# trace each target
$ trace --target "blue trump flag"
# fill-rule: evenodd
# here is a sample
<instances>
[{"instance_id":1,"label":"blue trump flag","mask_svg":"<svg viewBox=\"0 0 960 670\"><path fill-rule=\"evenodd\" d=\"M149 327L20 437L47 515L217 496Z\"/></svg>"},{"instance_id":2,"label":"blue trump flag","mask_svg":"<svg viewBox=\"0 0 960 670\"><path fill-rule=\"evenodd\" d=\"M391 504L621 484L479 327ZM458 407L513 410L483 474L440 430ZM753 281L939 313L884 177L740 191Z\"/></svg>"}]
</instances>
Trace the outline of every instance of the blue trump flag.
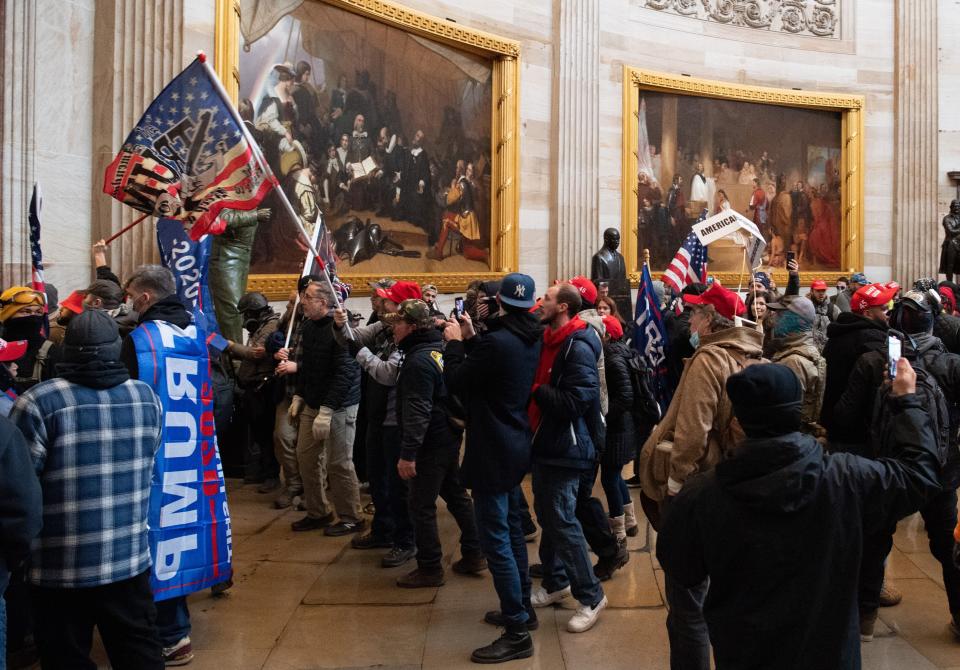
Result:
<instances>
[{"instance_id":1,"label":"blue trump flag","mask_svg":"<svg viewBox=\"0 0 960 670\"><path fill-rule=\"evenodd\" d=\"M633 346L641 355L652 374L654 383L654 390L662 415L669 405L672 395L667 382L667 364L666 360L667 338L663 317L653 284L648 265L644 262L636 300Z\"/></svg>"},{"instance_id":2,"label":"blue trump flag","mask_svg":"<svg viewBox=\"0 0 960 670\"><path fill-rule=\"evenodd\" d=\"M210 367L205 334L192 324L184 330L164 321L149 321L138 326L131 334L136 349L140 380L150 385L157 394L163 409L161 444L154 463L148 512L148 536L152 561L151 586L156 600L164 600L207 588L231 577L232 534L223 473L216 437Z\"/></svg>"},{"instance_id":3,"label":"blue trump flag","mask_svg":"<svg viewBox=\"0 0 960 670\"><path fill-rule=\"evenodd\" d=\"M172 219L160 219L157 224L157 237L162 263L174 274L177 294L183 304L191 308L203 331L217 338L219 329L215 316L213 299L208 284L208 268L212 244L212 237L206 234L197 241L192 240L180 221Z\"/></svg>"}]
</instances>

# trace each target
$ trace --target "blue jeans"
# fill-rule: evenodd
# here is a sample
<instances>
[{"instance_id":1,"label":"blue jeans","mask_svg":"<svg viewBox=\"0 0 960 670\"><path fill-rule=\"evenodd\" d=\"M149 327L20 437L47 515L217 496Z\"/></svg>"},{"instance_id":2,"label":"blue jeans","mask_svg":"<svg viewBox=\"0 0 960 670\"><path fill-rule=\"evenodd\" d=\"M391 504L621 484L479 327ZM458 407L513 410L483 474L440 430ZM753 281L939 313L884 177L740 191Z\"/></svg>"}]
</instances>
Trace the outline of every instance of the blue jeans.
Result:
<instances>
[{"instance_id":1,"label":"blue jeans","mask_svg":"<svg viewBox=\"0 0 960 670\"><path fill-rule=\"evenodd\" d=\"M631 500L629 491L622 477L622 468L602 465L600 474L601 484L607 499L609 516L612 518L618 517L624 514L623 505Z\"/></svg>"},{"instance_id":2,"label":"blue jeans","mask_svg":"<svg viewBox=\"0 0 960 670\"><path fill-rule=\"evenodd\" d=\"M709 587L709 579L692 588L685 588L673 580L669 574L665 574L665 595L669 610L667 620L668 637L670 644L670 670L710 670L710 644L708 628L703 613L703 606Z\"/></svg>"},{"instance_id":3,"label":"blue jeans","mask_svg":"<svg viewBox=\"0 0 960 670\"><path fill-rule=\"evenodd\" d=\"M191 629L190 618L186 595L156 602L157 616L157 624L162 646L166 648L172 647L184 637L189 636Z\"/></svg>"},{"instance_id":4,"label":"blue jeans","mask_svg":"<svg viewBox=\"0 0 960 670\"><path fill-rule=\"evenodd\" d=\"M550 593L570 586L574 597L583 605L594 606L603 599L603 591L594 573L582 527L575 513L581 471L540 464L534 464L533 475L534 504L538 519L543 531L539 549L539 554L543 568L543 586Z\"/></svg>"},{"instance_id":5,"label":"blue jeans","mask_svg":"<svg viewBox=\"0 0 960 670\"><path fill-rule=\"evenodd\" d=\"M507 493L473 493L473 501L481 548L486 558L500 602L500 609L508 627L521 626L529 619L527 611L530 607L531 582L528 569L528 558L522 523L522 511L520 500L523 496L519 485Z\"/></svg>"},{"instance_id":6,"label":"blue jeans","mask_svg":"<svg viewBox=\"0 0 960 670\"><path fill-rule=\"evenodd\" d=\"M6 636L7 624L6 607L4 595L10 578L9 572L4 568L0 568L0 670L6 670Z\"/></svg>"},{"instance_id":7,"label":"blue jeans","mask_svg":"<svg viewBox=\"0 0 960 670\"><path fill-rule=\"evenodd\" d=\"M397 468L400 450L399 426L379 426L367 426L367 474L375 510L371 531L375 537L389 539L396 548L409 549L415 546L413 525L410 515L408 501L409 484L400 478Z\"/></svg>"}]
</instances>

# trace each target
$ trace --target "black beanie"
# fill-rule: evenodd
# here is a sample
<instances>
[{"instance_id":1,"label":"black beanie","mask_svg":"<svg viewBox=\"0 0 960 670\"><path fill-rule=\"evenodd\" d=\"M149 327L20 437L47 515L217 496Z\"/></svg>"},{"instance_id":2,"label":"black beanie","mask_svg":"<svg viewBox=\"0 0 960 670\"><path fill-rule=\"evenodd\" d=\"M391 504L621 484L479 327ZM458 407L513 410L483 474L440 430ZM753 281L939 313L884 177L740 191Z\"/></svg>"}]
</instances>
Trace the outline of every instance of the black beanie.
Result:
<instances>
[{"instance_id":1,"label":"black beanie","mask_svg":"<svg viewBox=\"0 0 960 670\"><path fill-rule=\"evenodd\" d=\"M803 393L799 380L793 371L781 364L753 364L726 379L726 391L733 405L735 415L748 437L772 437L798 431L802 422L802 405Z\"/></svg>"},{"instance_id":2,"label":"black beanie","mask_svg":"<svg viewBox=\"0 0 960 670\"><path fill-rule=\"evenodd\" d=\"M115 320L104 311L91 309L82 312L71 319L66 331L63 342L63 358L65 362L83 363L95 360L114 362L120 360L121 340Z\"/></svg>"}]
</instances>

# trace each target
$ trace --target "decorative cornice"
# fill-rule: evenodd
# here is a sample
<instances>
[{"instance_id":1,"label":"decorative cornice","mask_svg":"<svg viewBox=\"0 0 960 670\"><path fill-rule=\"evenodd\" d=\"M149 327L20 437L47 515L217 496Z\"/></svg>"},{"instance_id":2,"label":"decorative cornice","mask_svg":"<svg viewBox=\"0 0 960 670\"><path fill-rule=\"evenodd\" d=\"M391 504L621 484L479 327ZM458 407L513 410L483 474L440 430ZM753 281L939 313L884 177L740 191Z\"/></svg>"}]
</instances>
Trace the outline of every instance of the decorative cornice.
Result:
<instances>
[{"instance_id":1,"label":"decorative cornice","mask_svg":"<svg viewBox=\"0 0 960 670\"><path fill-rule=\"evenodd\" d=\"M641 0L646 8L675 14L703 21L767 31L826 38L840 39L840 0Z\"/></svg>"},{"instance_id":2,"label":"decorative cornice","mask_svg":"<svg viewBox=\"0 0 960 670\"><path fill-rule=\"evenodd\" d=\"M390 276L395 279L414 282L420 285L428 283L435 285L440 293L464 292L471 281L497 281L503 278L503 272L489 272L395 274ZM295 288L299 275L291 274L251 274L248 281L247 290L262 292L269 300L286 300ZM351 297L367 296L372 294L368 282L376 282L384 276L380 274L341 274L341 279L352 286Z\"/></svg>"},{"instance_id":3,"label":"decorative cornice","mask_svg":"<svg viewBox=\"0 0 960 670\"><path fill-rule=\"evenodd\" d=\"M488 55L493 54L517 58L520 54L520 42L509 40L478 30L464 27L450 21L439 20L433 17L386 0L324 0L326 3L349 10L362 12L368 16L402 29L414 32L445 42L454 44L460 48L470 48Z\"/></svg>"}]
</instances>

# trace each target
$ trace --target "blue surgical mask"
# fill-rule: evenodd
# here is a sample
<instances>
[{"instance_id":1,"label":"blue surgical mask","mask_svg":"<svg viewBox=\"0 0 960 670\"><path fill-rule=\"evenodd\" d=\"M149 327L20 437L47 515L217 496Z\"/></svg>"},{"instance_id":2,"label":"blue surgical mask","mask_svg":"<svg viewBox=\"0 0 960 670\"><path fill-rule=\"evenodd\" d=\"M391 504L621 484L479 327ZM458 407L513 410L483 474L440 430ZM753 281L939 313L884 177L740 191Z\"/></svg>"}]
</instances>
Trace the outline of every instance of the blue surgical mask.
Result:
<instances>
[{"instance_id":1,"label":"blue surgical mask","mask_svg":"<svg viewBox=\"0 0 960 670\"><path fill-rule=\"evenodd\" d=\"M689 341L691 345L694 349L698 348L700 343L700 336L698 331L693 331L689 337Z\"/></svg>"}]
</instances>

